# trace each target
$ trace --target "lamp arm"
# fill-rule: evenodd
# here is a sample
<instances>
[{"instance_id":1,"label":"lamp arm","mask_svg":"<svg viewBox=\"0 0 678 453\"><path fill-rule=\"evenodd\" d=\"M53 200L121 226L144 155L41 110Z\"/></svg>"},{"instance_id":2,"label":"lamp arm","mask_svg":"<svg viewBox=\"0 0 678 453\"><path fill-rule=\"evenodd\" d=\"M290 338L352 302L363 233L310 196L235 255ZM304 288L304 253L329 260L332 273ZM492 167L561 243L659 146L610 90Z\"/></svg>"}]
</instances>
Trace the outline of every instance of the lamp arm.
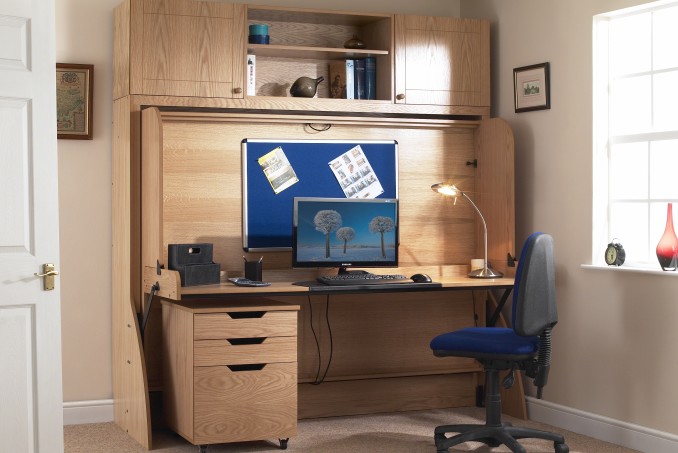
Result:
<instances>
[{"instance_id":1,"label":"lamp arm","mask_svg":"<svg viewBox=\"0 0 678 453\"><path fill-rule=\"evenodd\" d=\"M484 269L487 270L488 268L488 258L487 235L487 227L486 222L483 215L479 209L470 197L465 193L461 191L461 195L467 199L468 201L474 208L480 217L482 221L484 229Z\"/></svg>"}]
</instances>

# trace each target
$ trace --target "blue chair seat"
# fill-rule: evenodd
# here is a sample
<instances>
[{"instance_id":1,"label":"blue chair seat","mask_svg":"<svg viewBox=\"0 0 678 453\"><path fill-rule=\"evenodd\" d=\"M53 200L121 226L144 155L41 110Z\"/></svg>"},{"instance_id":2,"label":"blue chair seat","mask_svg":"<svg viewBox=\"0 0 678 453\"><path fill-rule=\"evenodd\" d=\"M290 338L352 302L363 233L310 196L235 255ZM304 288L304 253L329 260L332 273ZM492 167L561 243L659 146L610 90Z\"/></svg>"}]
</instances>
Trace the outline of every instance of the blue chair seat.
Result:
<instances>
[{"instance_id":1,"label":"blue chair seat","mask_svg":"<svg viewBox=\"0 0 678 453\"><path fill-rule=\"evenodd\" d=\"M537 354L539 347L539 336L526 337L517 335L513 329L507 328L469 327L439 335L431 340L430 346L436 356L466 356L482 358L511 359L522 360Z\"/></svg>"}]
</instances>

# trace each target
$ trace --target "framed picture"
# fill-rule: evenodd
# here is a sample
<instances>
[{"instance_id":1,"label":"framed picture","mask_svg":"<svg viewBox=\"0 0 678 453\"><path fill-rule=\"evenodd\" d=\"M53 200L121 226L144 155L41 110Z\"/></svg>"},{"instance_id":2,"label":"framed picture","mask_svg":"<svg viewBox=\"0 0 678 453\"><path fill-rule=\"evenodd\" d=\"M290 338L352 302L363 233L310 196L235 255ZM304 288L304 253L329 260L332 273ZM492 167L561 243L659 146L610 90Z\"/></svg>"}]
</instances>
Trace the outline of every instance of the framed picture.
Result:
<instances>
[{"instance_id":1,"label":"framed picture","mask_svg":"<svg viewBox=\"0 0 678 453\"><path fill-rule=\"evenodd\" d=\"M93 139L92 130L93 102L93 65L56 63L57 117L57 139L84 139L89 140Z\"/></svg>"},{"instance_id":2,"label":"framed picture","mask_svg":"<svg viewBox=\"0 0 678 453\"><path fill-rule=\"evenodd\" d=\"M550 109L550 96L549 63L547 62L514 69L514 89L515 113L529 111Z\"/></svg>"}]
</instances>

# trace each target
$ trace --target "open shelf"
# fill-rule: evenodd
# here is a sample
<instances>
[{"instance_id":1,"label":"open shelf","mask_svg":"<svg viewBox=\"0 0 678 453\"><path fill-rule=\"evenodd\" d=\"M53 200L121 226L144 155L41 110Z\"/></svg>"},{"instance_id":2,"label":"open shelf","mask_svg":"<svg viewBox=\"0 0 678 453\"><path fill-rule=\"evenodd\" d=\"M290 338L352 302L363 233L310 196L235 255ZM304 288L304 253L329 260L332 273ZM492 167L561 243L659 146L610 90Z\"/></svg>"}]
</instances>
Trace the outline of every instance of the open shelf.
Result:
<instances>
[{"instance_id":1,"label":"open shelf","mask_svg":"<svg viewBox=\"0 0 678 453\"><path fill-rule=\"evenodd\" d=\"M247 44L247 54L256 55L256 97L289 97L289 88L298 77L304 76L312 78L325 77L325 82L319 85L317 94L318 98L329 98L329 62L349 59L376 58L377 90L377 100L392 101L393 35L393 15L384 14L352 13L247 5L247 25L262 24L268 25L270 44ZM366 49L349 49L343 47L346 41L356 36L366 43Z\"/></svg>"},{"instance_id":2,"label":"open shelf","mask_svg":"<svg viewBox=\"0 0 678 453\"><path fill-rule=\"evenodd\" d=\"M363 49L330 48L326 47L291 46L282 45L248 44L248 54L253 54L263 57L291 58L310 59L326 59L330 60L347 59L355 59L373 56L386 55L390 53L385 50Z\"/></svg>"}]
</instances>

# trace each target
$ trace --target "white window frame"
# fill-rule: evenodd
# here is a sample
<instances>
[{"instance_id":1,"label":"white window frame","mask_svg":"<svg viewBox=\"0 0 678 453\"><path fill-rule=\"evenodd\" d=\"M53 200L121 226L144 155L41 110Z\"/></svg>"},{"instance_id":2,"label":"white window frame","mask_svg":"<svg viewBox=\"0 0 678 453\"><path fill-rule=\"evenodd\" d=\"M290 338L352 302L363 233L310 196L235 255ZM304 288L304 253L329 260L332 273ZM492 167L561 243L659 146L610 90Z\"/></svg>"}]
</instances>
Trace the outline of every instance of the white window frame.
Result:
<instances>
[{"instance_id":1,"label":"white window frame","mask_svg":"<svg viewBox=\"0 0 678 453\"><path fill-rule=\"evenodd\" d=\"M610 105L609 36L610 21L634 14L643 14L667 8L678 8L678 0L666 0L594 16L593 21L593 91L593 186L592 266L606 266L603 257L606 246L614 238L610 222L613 203L621 200L610 200L611 146L615 144L644 141L649 142L664 140L678 140L678 130L662 131L649 130L634 134L611 136L610 125ZM649 235L647 260L643 261L628 255L624 267L642 270L661 270L656 259L654 248L660 237L654 237L653 231L648 224ZM648 191L648 196L641 199L633 199L633 203L643 203L648 210L648 223L650 223L649 211L652 203L674 202L674 220L678 229L678 199L655 199ZM650 75L667 71L654 69L644 74ZM648 181L650 171L648 166Z\"/></svg>"}]
</instances>

